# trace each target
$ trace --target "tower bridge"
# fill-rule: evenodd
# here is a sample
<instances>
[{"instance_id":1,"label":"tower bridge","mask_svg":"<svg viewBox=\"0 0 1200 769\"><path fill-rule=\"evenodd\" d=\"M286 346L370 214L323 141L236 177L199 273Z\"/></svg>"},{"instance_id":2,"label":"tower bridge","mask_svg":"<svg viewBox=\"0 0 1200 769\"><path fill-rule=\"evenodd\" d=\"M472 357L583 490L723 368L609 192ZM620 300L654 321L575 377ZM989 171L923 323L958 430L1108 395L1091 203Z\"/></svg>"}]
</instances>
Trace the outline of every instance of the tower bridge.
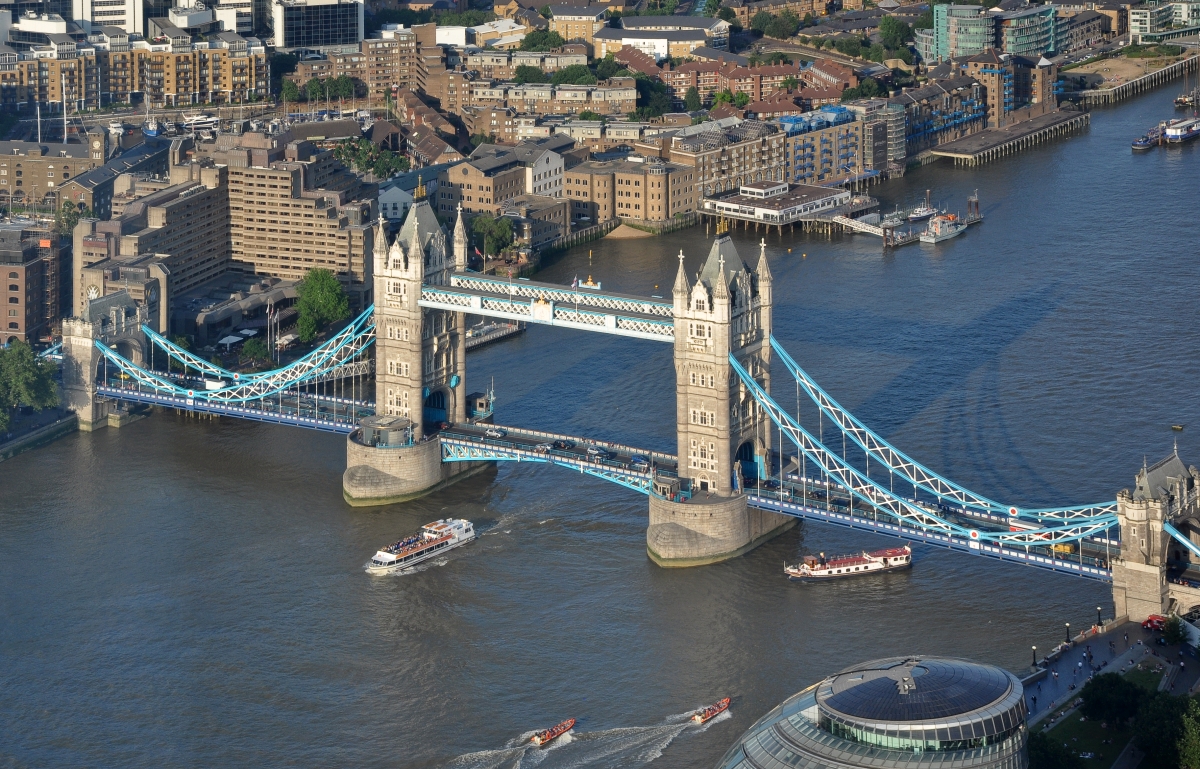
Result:
<instances>
[{"instance_id":1,"label":"tower bridge","mask_svg":"<svg viewBox=\"0 0 1200 769\"><path fill-rule=\"evenodd\" d=\"M863 424L820 387L772 336L773 282L763 246L753 267L744 261L721 226L700 271L689 278L681 257L669 300L474 274L467 270L467 237L461 209L452 232L443 231L427 201L416 202L393 240L381 220L373 242L374 304L314 351L285 367L249 375L230 371L181 349L149 327L145 311L119 293L91 303L80 318L66 320L61 348L65 397L85 430L103 425L112 402L131 401L346 434L345 498L351 505L377 505L413 499L501 461L545 463L615 483L648 496L647 554L661 566L686 566L717 562L745 552L803 519L841 525L1113 583L1118 613L1135 617L1200 603L1200 584L1177 578L1181 567L1200 560L1200 473L1173 456L1139 472L1135 492L1123 491L1111 502L1043 508L1015 506L973 492L916 461ZM672 454L493 424L490 394L467 394L465 320L471 314L672 343L676 399L676 452ZM770 397L772 353L818 409L821 429L815 434Z\"/></svg>"}]
</instances>

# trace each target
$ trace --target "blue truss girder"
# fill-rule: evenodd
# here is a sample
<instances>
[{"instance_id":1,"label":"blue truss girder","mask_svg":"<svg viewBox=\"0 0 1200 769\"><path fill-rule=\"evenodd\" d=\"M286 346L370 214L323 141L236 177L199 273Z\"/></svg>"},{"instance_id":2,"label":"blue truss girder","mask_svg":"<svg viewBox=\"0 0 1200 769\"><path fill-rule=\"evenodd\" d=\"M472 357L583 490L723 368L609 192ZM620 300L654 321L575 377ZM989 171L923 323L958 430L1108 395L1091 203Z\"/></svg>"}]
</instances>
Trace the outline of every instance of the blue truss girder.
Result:
<instances>
[{"instance_id":1,"label":"blue truss girder","mask_svg":"<svg viewBox=\"0 0 1200 769\"><path fill-rule=\"evenodd\" d=\"M200 399L181 397L154 392L149 392L98 385L97 394L117 400L140 403L203 413L208 413L268 423L280 424L348 435L357 427L357 419L346 421L308 417L297 414L213 403Z\"/></svg>"},{"instance_id":2,"label":"blue truss girder","mask_svg":"<svg viewBox=\"0 0 1200 769\"><path fill-rule=\"evenodd\" d=\"M964 537L972 541L1026 545L1049 545L1076 541L1100 534L1116 524L1116 516L1097 516L1065 525L1018 531L998 532L972 529L946 519L921 504L895 495L830 450L791 418L741 365L733 355L729 357L731 366L751 395L787 438L828 477L837 482L849 494L886 515L928 531Z\"/></svg>"},{"instance_id":3,"label":"blue truss girder","mask_svg":"<svg viewBox=\"0 0 1200 769\"><path fill-rule=\"evenodd\" d=\"M1100 581L1112 581L1112 570L1088 561L1080 562L1019 548L1009 544L973 541L967 538L927 530L917 526L885 518L877 520L834 510L811 504L807 505L751 494L747 499L750 507L854 529L866 530L910 541L915 541L952 550L1079 576Z\"/></svg>"},{"instance_id":4,"label":"blue truss girder","mask_svg":"<svg viewBox=\"0 0 1200 769\"><path fill-rule=\"evenodd\" d=\"M478 274L455 273L451 277L451 286L490 293L503 294L535 300L543 299L551 302L578 305L586 308L612 310L619 312L658 316L669 320L673 318L673 303L659 298L641 297L603 293L594 289L582 288L535 282L522 279L510 280Z\"/></svg>"},{"instance_id":5,"label":"blue truss girder","mask_svg":"<svg viewBox=\"0 0 1200 769\"><path fill-rule=\"evenodd\" d=\"M770 340L772 347L798 384L827 418L855 444L895 475L939 498L952 500L965 507L1040 521L1070 521L1099 516L1113 516L1116 512L1116 502L1059 508L1025 509L1005 505L969 490L931 470L905 454L866 426L822 389L791 357L779 342L772 336Z\"/></svg>"},{"instance_id":6,"label":"blue truss girder","mask_svg":"<svg viewBox=\"0 0 1200 769\"><path fill-rule=\"evenodd\" d=\"M566 457L535 452L518 448L494 445L484 442L471 441L464 438L441 436L442 462L494 461L536 462L556 465L612 482L643 494L649 494L652 486L652 471L639 472L589 461L582 458L575 460Z\"/></svg>"}]
</instances>

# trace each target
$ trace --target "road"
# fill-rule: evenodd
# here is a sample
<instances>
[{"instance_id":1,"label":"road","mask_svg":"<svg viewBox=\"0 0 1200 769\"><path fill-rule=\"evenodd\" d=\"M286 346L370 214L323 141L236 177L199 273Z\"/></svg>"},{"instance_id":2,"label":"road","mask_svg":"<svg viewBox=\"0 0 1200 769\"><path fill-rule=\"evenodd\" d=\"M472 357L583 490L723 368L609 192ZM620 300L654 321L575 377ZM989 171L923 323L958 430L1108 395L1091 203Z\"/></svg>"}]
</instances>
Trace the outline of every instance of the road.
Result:
<instances>
[{"instance_id":1,"label":"road","mask_svg":"<svg viewBox=\"0 0 1200 769\"><path fill-rule=\"evenodd\" d=\"M635 469L631 460L632 456L640 456L653 463L653 471L674 476L677 472L677 463L673 457L655 452L643 451L632 447L601 441L589 441L567 436L553 436L543 433L504 426L462 423L443 428L440 433L444 436L465 438L475 442L502 448L514 448L574 462L605 466L636 473L651 473L651 466L646 466L644 470ZM555 448L539 451L537 446L553 442L555 440L565 440L573 444L570 448ZM597 446L611 453L608 458L596 458L587 453L588 446ZM499 437L490 437L485 434L490 430L499 430L505 434Z\"/></svg>"}]
</instances>

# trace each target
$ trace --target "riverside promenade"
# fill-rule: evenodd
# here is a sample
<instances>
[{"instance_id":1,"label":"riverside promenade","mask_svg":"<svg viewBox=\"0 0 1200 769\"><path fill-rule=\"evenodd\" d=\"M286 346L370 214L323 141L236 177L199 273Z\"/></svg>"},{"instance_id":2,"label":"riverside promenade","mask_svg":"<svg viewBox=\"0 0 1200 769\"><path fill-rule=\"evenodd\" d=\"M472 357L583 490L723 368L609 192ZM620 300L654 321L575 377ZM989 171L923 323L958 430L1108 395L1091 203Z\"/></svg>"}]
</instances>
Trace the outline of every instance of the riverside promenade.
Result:
<instances>
[{"instance_id":1,"label":"riverside promenade","mask_svg":"<svg viewBox=\"0 0 1200 769\"><path fill-rule=\"evenodd\" d=\"M1145 652L1151 662L1156 660L1174 665L1184 662L1184 671L1177 671L1168 690L1175 694L1186 694L1200 677L1200 661L1186 645L1158 646L1156 641L1162 634L1146 630L1136 623L1124 623L1108 631L1074 643L1053 661L1040 663L1041 671L1023 677L1030 726L1037 724L1056 709L1078 697L1083 686L1094 673L1123 672L1130 661L1139 661ZM1090 648L1092 660L1086 659Z\"/></svg>"}]
</instances>

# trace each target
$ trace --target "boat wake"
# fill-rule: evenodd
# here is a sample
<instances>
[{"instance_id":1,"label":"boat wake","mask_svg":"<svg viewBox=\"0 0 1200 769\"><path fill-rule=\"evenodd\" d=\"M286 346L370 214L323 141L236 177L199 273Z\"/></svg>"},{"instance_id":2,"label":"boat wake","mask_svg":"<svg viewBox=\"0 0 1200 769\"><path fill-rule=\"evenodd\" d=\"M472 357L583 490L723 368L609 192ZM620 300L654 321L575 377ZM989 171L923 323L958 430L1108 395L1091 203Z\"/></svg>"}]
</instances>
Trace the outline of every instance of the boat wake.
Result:
<instances>
[{"instance_id":1,"label":"boat wake","mask_svg":"<svg viewBox=\"0 0 1200 769\"><path fill-rule=\"evenodd\" d=\"M545 748L537 748L527 742L534 732L530 732L510 741L504 748L470 753L453 759L446 765L458 769L576 769L603 769L643 766L657 759L676 737L688 730L701 731L709 726L695 727L690 720L693 711L668 717L663 723L648 726L624 727L592 732L581 732L577 729L563 735ZM730 716L726 712L708 723L710 724Z\"/></svg>"},{"instance_id":2,"label":"boat wake","mask_svg":"<svg viewBox=\"0 0 1200 769\"><path fill-rule=\"evenodd\" d=\"M517 515L509 513L505 513L486 531L479 536L486 536L498 534L511 534L513 523L520 519Z\"/></svg>"}]
</instances>

